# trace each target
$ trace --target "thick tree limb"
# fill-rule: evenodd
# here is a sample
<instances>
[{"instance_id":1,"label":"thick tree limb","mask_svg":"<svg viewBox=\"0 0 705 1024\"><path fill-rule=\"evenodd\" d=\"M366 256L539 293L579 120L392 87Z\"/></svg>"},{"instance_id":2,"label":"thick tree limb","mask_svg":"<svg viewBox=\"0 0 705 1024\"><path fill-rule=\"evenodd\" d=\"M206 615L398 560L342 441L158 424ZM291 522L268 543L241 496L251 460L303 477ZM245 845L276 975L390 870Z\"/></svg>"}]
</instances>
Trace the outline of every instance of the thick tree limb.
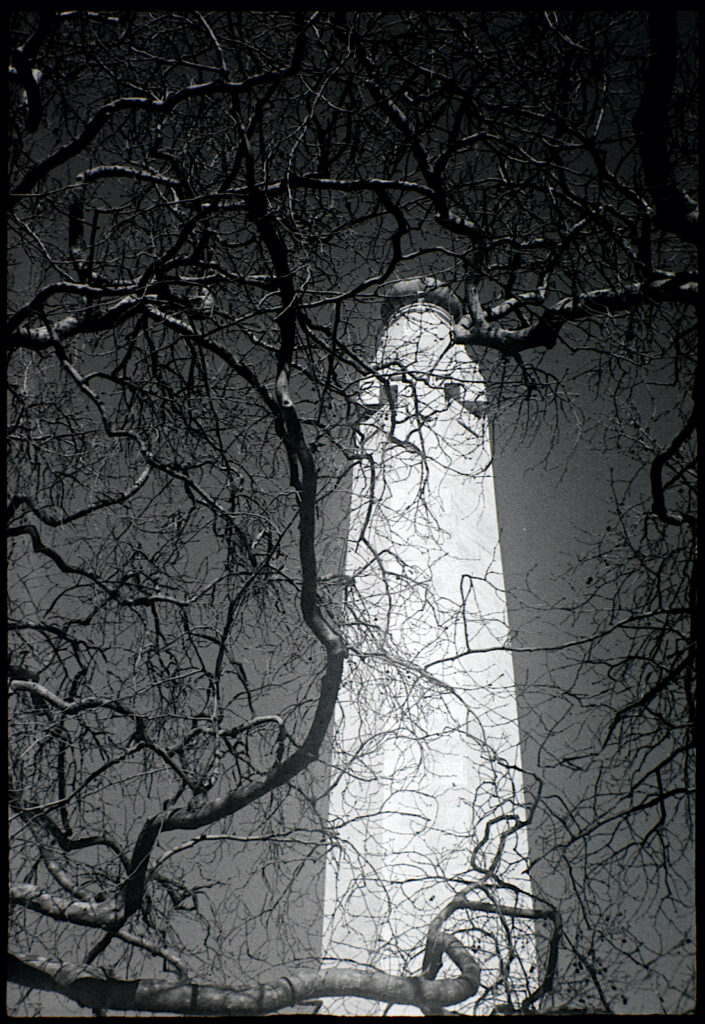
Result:
<instances>
[{"instance_id":1,"label":"thick tree limb","mask_svg":"<svg viewBox=\"0 0 705 1024\"><path fill-rule=\"evenodd\" d=\"M78 899L61 896L46 892L38 886L28 883L18 883L10 887L10 902L23 906L45 916L60 920L91 927L97 927L110 930L116 928L122 921L124 916L121 901L114 899L101 902L94 899Z\"/></svg>"},{"instance_id":2,"label":"thick tree limb","mask_svg":"<svg viewBox=\"0 0 705 1024\"><path fill-rule=\"evenodd\" d=\"M676 184L674 170L667 146L669 105L675 79L677 51L676 9L653 9L649 14L650 42L651 53L641 101L632 122L641 157L646 183L654 204L656 223L662 230L676 234L685 241L695 243L698 237L698 207Z\"/></svg>"},{"instance_id":3,"label":"thick tree limb","mask_svg":"<svg viewBox=\"0 0 705 1024\"><path fill-rule=\"evenodd\" d=\"M28 133L34 133L40 125L43 109L39 87L41 79L41 72L36 68L32 68L24 53L19 49L13 52L12 57L11 74L14 70L23 86L26 106L25 126Z\"/></svg>"},{"instance_id":4,"label":"thick tree limb","mask_svg":"<svg viewBox=\"0 0 705 1024\"><path fill-rule=\"evenodd\" d=\"M552 990L558 961L559 944L562 932L562 922L559 912L553 908L524 908L504 905L498 902L481 900L471 900L467 898L470 889L466 889L457 894L441 909L431 923L428 933L422 969L424 976L428 978L435 978L441 965L443 952L449 952L446 948L447 934L441 930L446 921L458 910L466 910L476 914L494 915L514 919L537 920L550 920L553 928L546 953L546 962L542 980L536 989L525 998L522 1004L522 1010L526 1010L545 993Z\"/></svg>"},{"instance_id":5,"label":"thick tree limb","mask_svg":"<svg viewBox=\"0 0 705 1024\"><path fill-rule=\"evenodd\" d=\"M263 983L239 990L223 987L147 980L121 981L107 976L107 972L81 965L67 965L50 959L9 956L8 978L11 982L31 988L60 993L85 1007L199 1016L254 1015L274 1012L314 998L338 996L354 996L393 1004L439 1008L456 1004L472 997L479 984L480 972L477 963L457 939L447 937L445 951L462 973L456 978L435 981L426 979L389 975L367 968L336 968L317 970L294 970L277 982Z\"/></svg>"},{"instance_id":6,"label":"thick tree limb","mask_svg":"<svg viewBox=\"0 0 705 1024\"><path fill-rule=\"evenodd\" d=\"M118 701L107 698L100 698L92 697L81 700L67 701L38 682L38 673L34 673L27 680L11 668L8 674L10 691L22 691L29 692L35 699L39 699L68 716L73 716L87 710L106 709L129 718L135 718L135 711Z\"/></svg>"},{"instance_id":7,"label":"thick tree limb","mask_svg":"<svg viewBox=\"0 0 705 1024\"><path fill-rule=\"evenodd\" d=\"M668 272L655 272L648 280L632 282L620 288L605 288L588 291L560 300L549 306L528 326L515 329L503 327L492 321L507 311L507 301L485 311L477 300L472 303L470 314L462 318L455 327L454 336L456 343L489 347L508 355L515 355L529 349L551 348L556 344L561 328L566 324L601 315L607 316L629 311L643 302L676 302L686 305L696 305L698 300L698 280L694 274L675 274Z\"/></svg>"},{"instance_id":8,"label":"thick tree limb","mask_svg":"<svg viewBox=\"0 0 705 1024\"><path fill-rule=\"evenodd\" d=\"M58 320L38 327L14 326L17 318L24 318L30 310L26 307L13 317L8 326L9 330L8 349L23 347L39 351L50 347L57 342L85 332L100 331L117 327L129 317L141 311L145 301L144 295L135 293L126 295L102 310L95 306L80 313L70 314ZM82 294L88 297L106 297L106 290L72 282L66 285L50 286L45 291L64 290Z\"/></svg>"}]
</instances>

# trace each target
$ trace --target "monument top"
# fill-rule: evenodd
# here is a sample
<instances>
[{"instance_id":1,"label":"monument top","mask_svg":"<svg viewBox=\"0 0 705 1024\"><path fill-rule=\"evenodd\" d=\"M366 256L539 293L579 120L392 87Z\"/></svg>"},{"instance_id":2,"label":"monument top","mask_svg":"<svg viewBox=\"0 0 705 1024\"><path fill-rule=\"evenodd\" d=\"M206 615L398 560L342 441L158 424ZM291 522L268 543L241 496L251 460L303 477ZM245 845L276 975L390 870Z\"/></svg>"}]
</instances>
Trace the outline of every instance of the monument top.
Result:
<instances>
[{"instance_id":1,"label":"monument top","mask_svg":"<svg viewBox=\"0 0 705 1024\"><path fill-rule=\"evenodd\" d=\"M435 277L426 276L406 279L387 286L384 290L380 289L379 294L383 298L382 315L387 322L391 319L398 309L416 302L422 302L443 308L455 322L462 316L462 304L449 287Z\"/></svg>"}]
</instances>

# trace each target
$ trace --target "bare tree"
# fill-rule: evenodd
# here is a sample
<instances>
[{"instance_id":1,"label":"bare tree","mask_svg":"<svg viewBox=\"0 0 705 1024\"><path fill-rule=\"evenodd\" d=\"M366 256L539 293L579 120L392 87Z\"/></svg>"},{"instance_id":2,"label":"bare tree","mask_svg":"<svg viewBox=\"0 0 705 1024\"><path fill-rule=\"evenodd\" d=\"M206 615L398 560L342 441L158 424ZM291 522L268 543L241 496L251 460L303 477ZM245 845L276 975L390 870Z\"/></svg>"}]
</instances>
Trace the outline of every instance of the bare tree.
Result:
<instances>
[{"instance_id":1,"label":"bare tree","mask_svg":"<svg viewBox=\"0 0 705 1024\"><path fill-rule=\"evenodd\" d=\"M14 1013L33 1012L32 991L48 990L89 1008L196 1014L268 1012L340 993L432 1010L453 1005L505 1012L617 1011L637 983L668 1011L690 1005L682 922L690 916L696 570L694 505L697 120L693 18L665 12L348 13L29 11L11 17L8 387L11 894ZM518 800L509 829L529 830L535 900L532 911L518 908L498 865L482 862L483 831L498 810L491 793L477 798L478 838L468 837L468 871L448 878L448 903L428 922L425 949L409 949L407 976L319 963L321 866L339 848L327 822L328 740L351 636L372 621L372 610L344 598L345 493L360 458L357 387L370 376L383 287L411 273L441 277L464 302L454 339L484 365L497 451L563 438L582 395L600 412L581 426L580 451L596 449L613 504L609 528L586 540L552 585L526 570L510 586L516 664L535 682L524 694L526 804ZM416 694L432 684L431 669L391 661L359 664L361 673L395 672ZM510 976L522 933L543 932L537 958ZM421 716L410 723L414 744L424 744Z\"/></svg>"}]
</instances>

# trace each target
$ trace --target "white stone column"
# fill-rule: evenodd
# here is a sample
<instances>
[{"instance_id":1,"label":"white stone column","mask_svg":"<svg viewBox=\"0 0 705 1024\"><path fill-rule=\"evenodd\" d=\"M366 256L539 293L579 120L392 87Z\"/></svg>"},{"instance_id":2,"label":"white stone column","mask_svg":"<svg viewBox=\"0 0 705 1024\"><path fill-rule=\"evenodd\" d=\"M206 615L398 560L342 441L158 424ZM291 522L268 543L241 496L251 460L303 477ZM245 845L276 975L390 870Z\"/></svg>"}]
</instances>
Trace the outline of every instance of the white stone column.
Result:
<instances>
[{"instance_id":1,"label":"white stone column","mask_svg":"<svg viewBox=\"0 0 705 1024\"><path fill-rule=\"evenodd\" d=\"M479 369L462 347L451 344L455 301L446 289L431 289L425 278L417 289L407 281L396 298L375 359L379 375L361 382L360 460L355 471L346 565L348 624L351 654L336 717L329 819L342 843L328 859L325 888L324 955L397 973L420 973L426 931L435 913L469 880L478 879L469 858L492 811L523 813L520 773L503 765L521 766L512 658L504 647L508 632L484 387ZM525 831L509 840L499 870L528 893ZM329 1011L352 1015L373 1011L374 1004L347 998L328 1005ZM507 820L495 825L475 867L489 866Z\"/></svg>"}]
</instances>

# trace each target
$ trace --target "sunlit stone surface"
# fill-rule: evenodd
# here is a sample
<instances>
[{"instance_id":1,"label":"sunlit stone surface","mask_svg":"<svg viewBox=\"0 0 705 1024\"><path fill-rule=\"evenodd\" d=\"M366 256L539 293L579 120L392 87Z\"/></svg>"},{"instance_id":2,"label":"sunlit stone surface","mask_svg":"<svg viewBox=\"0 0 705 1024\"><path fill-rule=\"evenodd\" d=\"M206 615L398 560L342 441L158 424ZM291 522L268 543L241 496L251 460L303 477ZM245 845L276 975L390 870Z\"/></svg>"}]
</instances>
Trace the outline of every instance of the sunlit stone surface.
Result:
<instances>
[{"instance_id":1,"label":"sunlit stone surface","mask_svg":"<svg viewBox=\"0 0 705 1024\"><path fill-rule=\"evenodd\" d=\"M324 956L395 973L420 973L426 932L434 915L452 895L490 869L523 891L512 896L513 905L530 906L525 829L500 840L516 820L506 817L492 825L474 863L471 857L490 818L524 812L512 658L504 648L508 633L484 386L478 368L462 347L451 344L457 302L447 289L426 290L406 281L385 308L389 320L375 359L379 374L362 382L360 393L361 456L355 472L346 564L348 621L351 653L335 725L330 821L341 842L328 859L325 886ZM353 1015L374 1012L374 1003L349 998L327 1002L327 1011ZM483 967L498 966L491 944L476 953Z\"/></svg>"}]
</instances>

